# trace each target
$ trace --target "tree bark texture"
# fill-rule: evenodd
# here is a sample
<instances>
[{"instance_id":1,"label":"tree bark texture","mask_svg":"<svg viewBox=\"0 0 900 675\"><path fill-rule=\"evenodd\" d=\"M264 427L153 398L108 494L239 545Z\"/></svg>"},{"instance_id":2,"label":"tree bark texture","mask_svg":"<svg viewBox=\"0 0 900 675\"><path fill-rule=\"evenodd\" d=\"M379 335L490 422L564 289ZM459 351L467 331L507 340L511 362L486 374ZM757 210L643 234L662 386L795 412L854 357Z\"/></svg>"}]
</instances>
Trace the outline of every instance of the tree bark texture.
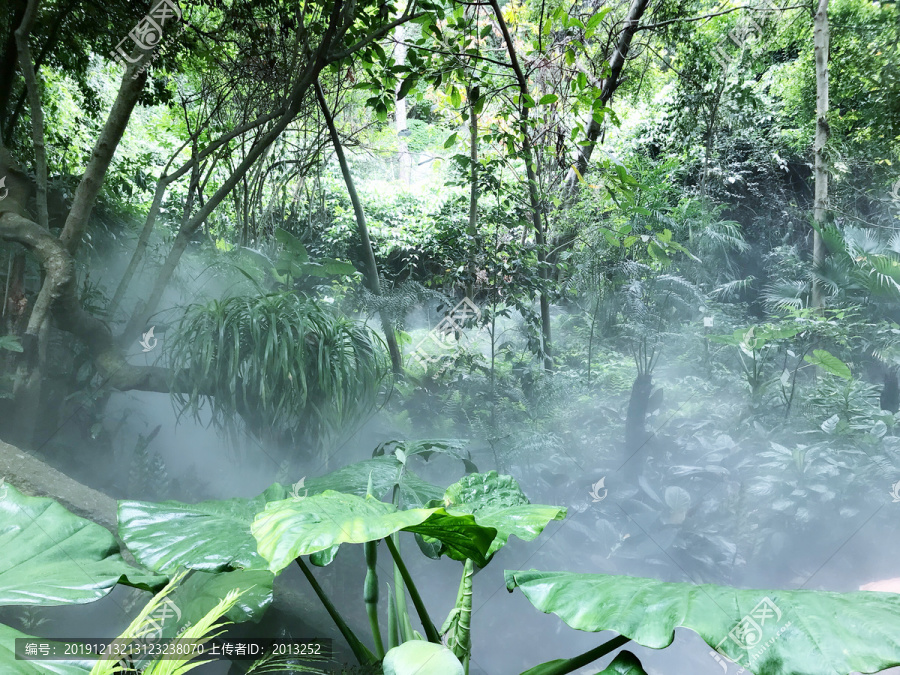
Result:
<instances>
[{"instance_id":1,"label":"tree bark texture","mask_svg":"<svg viewBox=\"0 0 900 675\"><path fill-rule=\"evenodd\" d=\"M814 19L814 47L816 78L816 125L814 145L815 178L814 197L814 218L817 228L813 234L813 264L817 269L824 263L826 255L825 245L819 230L827 225L828 213L828 181L826 149L830 131L827 119L829 108L829 81L828 66L830 42L830 35L828 19L828 0L819 0L818 6ZM821 283L814 279L812 290L812 303L814 307L822 307L823 303Z\"/></svg>"},{"instance_id":2,"label":"tree bark texture","mask_svg":"<svg viewBox=\"0 0 900 675\"><path fill-rule=\"evenodd\" d=\"M318 102L328 129L353 208L366 266L366 278L370 291L377 296L381 295L380 279L363 208L357 192L354 183L337 131L335 124L320 84L316 80L315 89ZM394 373L399 375L402 371L402 357L393 327L388 317L382 313L381 318L382 326L388 346Z\"/></svg>"},{"instance_id":3,"label":"tree bark texture","mask_svg":"<svg viewBox=\"0 0 900 675\"><path fill-rule=\"evenodd\" d=\"M515 73L520 93L520 99L523 103L520 118L520 124L523 135L523 152L526 169L529 198L541 277L546 280L548 276L546 261L545 238L535 161L528 127L529 109L523 105L528 94L527 80L519 62L511 36L497 0L489 0L505 41L511 65ZM544 360L544 370L549 371L553 370L549 300L545 292L541 292L539 300L542 336L542 348Z\"/></svg>"},{"instance_id":4,"label":"tree bark texture","mask_svg":"<svg viewBox=\"0 0 900 675\"><path fill-rule=\"evenodd\" d=\"M610 101L615 91L621 82L620 77L634 34L638 31L639 22L650 3L649 0L632 0L625 21L624 27L612 57L609 61L610 72L608 77L603 81L600 100L604 106ZM602 124L592 117L586 135L587 145L582 146L577 159L575 167L582 177L586 174L589 161L602 129ZM578 176L574 170L570 169L565 180L566 192L572 192L578 181Z\"/></svg>"}]
</instances>

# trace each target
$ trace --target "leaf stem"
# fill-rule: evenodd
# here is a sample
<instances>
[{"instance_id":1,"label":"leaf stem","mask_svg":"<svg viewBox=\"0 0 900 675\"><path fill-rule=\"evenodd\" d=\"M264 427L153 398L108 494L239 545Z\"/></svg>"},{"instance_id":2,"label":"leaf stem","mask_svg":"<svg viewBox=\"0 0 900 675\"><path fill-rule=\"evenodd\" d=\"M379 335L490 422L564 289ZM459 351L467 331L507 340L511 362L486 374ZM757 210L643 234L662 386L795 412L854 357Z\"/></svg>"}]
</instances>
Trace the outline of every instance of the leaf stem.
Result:
<instances>
[{"instance_id":1,"label":"leaf stem","mask_svg":"<svg viewBox=\"0 0 900 675\"><path fill-rule=\"evenodd\" d=\"M437 644L441 643L440 637L437 630L429 616L419 593L395 545L390 536L384 539L397 567L398 568L408 590L412 601L416 609L429 641Z\"/></svg>"},{"instance_id":2,"label":"leaf stem","mask_svg":"<svg viewBox=\"0 0 900 675\"><path fill-rule=\"evenodd\" d=\"M618 636L595 648L573 658L542 664L522 673L521 675L564 675L572 672L600 658L631 641L627 636Z\"/></svg>"},{"instance_id":3,"label":"leaf stem","mask_svg":"<svg viewBox=\"0 0 900 675\"><path fill-rule=\"evenodd\" d=\"M298 556L295 560L325 608L348 643L360 665L376 664L378 660L356 636L344 620L315 578L306 563Z\"/></svg>"}]
</instances>

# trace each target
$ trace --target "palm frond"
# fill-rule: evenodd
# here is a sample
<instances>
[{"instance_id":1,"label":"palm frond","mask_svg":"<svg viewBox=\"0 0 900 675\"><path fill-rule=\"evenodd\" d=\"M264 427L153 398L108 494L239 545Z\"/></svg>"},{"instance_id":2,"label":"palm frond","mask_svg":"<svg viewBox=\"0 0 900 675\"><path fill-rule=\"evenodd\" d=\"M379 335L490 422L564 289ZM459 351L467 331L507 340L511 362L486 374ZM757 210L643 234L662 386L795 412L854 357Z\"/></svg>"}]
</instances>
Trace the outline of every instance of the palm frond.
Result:
<instances>
[{"instance_id":1,"label":"palm frond","mask_svg":"<svg viewBox=\"0 0 900 675\"><path fill-rule=\"evenodd\" d=\"M740 294L750 289L757 279L752 275L742 279L738 279L720 285L708 293L710 297L716 300L732 300Z\"/></svg>"},{"instance_id":2,"label":"palm frond","mask_svg":"<svg viewBox=\"0 0 900 675\"><path fill-rule=\"evenodd\" d=\"M790 309L799 309L808 306L811 287L809 283L803 280L793 280L779 279L766 287L762 295L766 305L774 309L782 311Z\"/></svg>"}]
</instances>

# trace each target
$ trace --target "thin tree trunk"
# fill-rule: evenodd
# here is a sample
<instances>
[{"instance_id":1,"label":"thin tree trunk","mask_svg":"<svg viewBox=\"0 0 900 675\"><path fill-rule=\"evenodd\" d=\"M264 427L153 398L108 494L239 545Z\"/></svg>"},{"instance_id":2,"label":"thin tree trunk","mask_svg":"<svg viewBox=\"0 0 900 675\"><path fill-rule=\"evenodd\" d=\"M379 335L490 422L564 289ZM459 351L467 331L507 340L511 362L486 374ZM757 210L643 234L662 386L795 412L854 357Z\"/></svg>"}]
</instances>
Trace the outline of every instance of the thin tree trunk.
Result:
<instances>
[{"instance_id":1,"label":"thin tree trunk","mask_svg":"<svg viewBox=\"0 0 900 675\"><path fill-rule=\"evenodd\" d=\"M827 119L829 108L829 82L828 69L830 34L828 19L828 0L819 0L818 7L814 19L814 44L816 79L816 126L814 146L815 170L814 207L814 218L817 228L813 234L813 264L817 269L824 263L826 255L825 246L819 230L825 227L828 216L828 176L826 162L826 148L830 131ZM812 289L812 303L814 307L823 307L821 283L814 279Z\"/></svg>"},{"instance_id":2,"label":"thin tree trunk","mask_svg":"<svg viewBox=\"0 0 900 675\"><path fill-rule=\"evenodd\" d=\"M20 26L15 33L16 42L18 47L19 63L22 70L32 119L32 134L35 156L36 184L36 198L38 210L38 223L45 228L49 228L49 221L47 201L47 178L48 174L43 125L43 115L39 82L29 44L30 33L38 12L39 0L28 0L28 5Z\"/></svg>"},{"instance_id":3,"label":"thin tree trunk","mask_svg":"<svg viewBox=\"0 0 900 675\"><path fill-rule=\"evenodd\" d=\"M110 319L114 317L144 255L148 246L168 183L163 177L157 183L153 201L147 215L144 226L140 234L134 251L127 267L118 285L108 308L107 315Z\"/></svg>"},{"instance_id":4,"label":"thin tree trunk","mask_svg":"<svg viewBox=\"0 0 900 675\"><path fill-rule=\"evenodd\" d=\"M222 200L230 194L267 147L277 139L296 114L297 110L292 105L279 120L257 143L253 145L247 155L230 176L188 222L181 227L174 241L171 249L159 272L146 302L132 316L123 332L122 340L126 340L144 326L147 320L155 311L176 268L188 246L194 231L202 225L206 219Z\"/></svg>"},{"instance_id":5,"label":"thin tree trunk","mask_svg":"<svg viewBox=\"0 0 900 675\"><path fill-rule=\"evenodd\" d=\"M709 105L709 116L704 143L704 162L703 171L701 177L701 200L705 200L708 193L709 163L714 148L715 130L722 94L726 83L727 73L723 73L722 79L718 83L713 102Z\"/></svg>"},{"instance_id":6,"label":"thin tree trunk","mask_svg":"<svg viewBox=\"0 0 900 675\"><path fill-rule=\"evenodd\" d=\"M49 230L49 221L47 201L47 164L44 140L43 115L40 88L29 43L30 33L37 16L39 0L29 0L20 25L15 32L15 39L31 115L32 135L35 157L36 198L39 224L44 230ZM45 315L40 323L29 323L29 328L37 335L36 344L34 340L30 340L28 357L20 361L14 384L18 427L27 443L33 442L40 413L42 373L44 372L49 332L49 320Z\"/></svg>"},{"instance_id":7,"label":"thin tree trunk","mask_svg":"<svg viewBox=\"0 0 900 675\"><path fill-rule=\"evenodd\" d=\"M76 192L73 204L59 240L62 249L72 252L76 249L114 153L123 134L147 77L146 70L133 77L143 58L126 68L117 97ZM55 254L50 258L51 266L43 265L46 276L32 310L22 342L23 352L21 366L17 373L14 389L18 401L23 402L19 412L24 416L27 435L31 416L36 415L39 401L39 386L41 375L41 358L45 351L51 308L58 299L58 284L53 281L52 266L58 264L59 255ZM74 295L74 275L72 285Z\"/></svg>"},{"instance_id":8,"label":"thin tree trunk","mask_svg":"<svg viewBox=\"0 0 900 675\"><path fill-rule=\"evenodd\" d=\"M366 266L366 278L370 291L377 296L381 295L380 281L377 266L368 231L364 212L349 169L337 131L335 124L320 84L317 79L314 85L317 99L330 135L354 211ZM399 375L402 371L402 358L393 328L387 316L382 311L381 316L382 325L389 350L394 373Z\"/></svg>"},{"instance_id":9,"label":"thin tree trunk","mask_svg":"<svg viewBox=\"0 0 900 675\"><path fill-rule=\"evenodd\" d=\"M168 173L169 168L179 154L201 134L203 128L198 128L193 136L174 153L164 168L158 180L154 198L130 261L117 288L108 310L108 317L113 318L146 252L166 190L171 183L180 178L189 170L193 170L194 165L202 162L223 145L237 136L274 119L285 113L284 107L261 116L224 134L208 145L199 154L193 153L191 159L173 173ZM198 200L202 209L202 187L198 195Z\"/></svg>"},{"instance_id":10,"label":"thin tree trunk","mask_svg":"<svg viewBox=\"0 0 900 675\"><path fill-rule=\"evenodd\" d=\"M9 112L12 99L13 87L16 80L17 44L15 31L21 24L28 5L24 0L12 0L13 8L9 10L10 18L9 29L0 62L0 139L5 139L11 137L11 130L8 125L11 120Z\"/></svg>"},{"instance_id":11,"label":"thin tree trunk","mask_svg":"<svg viewBox=\"0 0 900 675\"><path fill-rule=\"evenodd\" d=\"M476 249L480 249L477 226L478 210L478 118L476 111L476 104L479 97L479 87L469 87L467 94L469 103L470 157L470 195L468 225L468 234L476 244ZM474 262L471 260L469 268L469 277L466 290L467 297L474 300L474 285L476 272Z\"/></svg>"},{"instance_id":12,"label":"thin tree trunk","mask_svg":"<svg viewBox=\"0 0 900 675\"><path fill-rule=\"evenodd\" d=\"M115 101L89 161L84 174L75 193L72 206L59 240L73 254L79 246L85 229L114 154L129 122L132 113L148 77L146 68L135 76L135 70L143 60L129 66L125 72Z\"/></svg>"},{"instance_id":13,"label":"thin tree trunk","mask_svg":"<svg viewBox=\"0 0 900 675\"><path fill-rule=\"evenodd\" d=\"M520 125L523 135L523 153L525 162L529 196L540 274L543 279L547 279L545 240L533 151L528 128L529 109L524 105L528 90L527 80L519 63L512 39L497 0L489 0L505 41L511 64L517 78L522 106L520 118ZM539 299L540 307L544 363L544 370L549 371L553 370L549 300L545 292L541 292Z\"/></svg>"},{"instance_id":14,"label":"thin tree trunk","mask_svg":"<svg viewBox=\"0 0 900 675\"><path fill-rule=\"evenodd\" d=\"M620 77L634 34L638 31L639 22L649 4L649 0L632 0L615 52L609 62L609 75L603 82L600 100L604 106L608 103L620 83ZM582 177L586 174L588 165L596 143L602 129L602 124L592 117L591 121L586 134L588 143L581 148L576 164L577 171ZM567 193L571 193L577 184L578 176L574 170L570 169L567 175L565 183L565 189Z\"/></svg>"}]
</instances>

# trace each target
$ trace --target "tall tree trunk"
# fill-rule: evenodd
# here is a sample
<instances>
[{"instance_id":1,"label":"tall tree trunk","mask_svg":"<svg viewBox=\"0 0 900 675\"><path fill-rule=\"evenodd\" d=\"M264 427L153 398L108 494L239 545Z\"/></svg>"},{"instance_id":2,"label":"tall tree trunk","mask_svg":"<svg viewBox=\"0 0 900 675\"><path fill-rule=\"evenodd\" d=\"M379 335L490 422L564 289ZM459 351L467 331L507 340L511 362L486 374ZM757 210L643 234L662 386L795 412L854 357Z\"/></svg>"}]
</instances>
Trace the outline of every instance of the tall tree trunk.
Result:
<instances>
[{"instance_id":1,"label":"tall tree trunk","mask_svg":"<svg viewBox=\"0 0 900 675\"><path fill-rule=\"evenodd\" d=\"M349 169L337 131L335 124L320 84L317 79L314 85L317 99L330 135L354 211L366 266L366 278L370 291L376 296L381 295L380 281L375 258L368 232L365 215ZM399 375L402 371L402 359L393 326L387 316L382 311L381 316L382 325L389 350L394 373Z\"/></svg>"},{"instance_id":2,"label":"tall tree trunk","mask_svg":"<svg viewBox=\"0 0 900 675\"><path fill-rule=\"evenodd\" d=\"M516 76L522 105L520 116L520 126L523 136L523 152L526 169L529 196L540 274L544 280L548 279L546 260L545 236L541 213L540 197L533 150L528 128L529 110L524 104L528 93L528 84L518 59L512 39L497 0L489 0L495 17L503 35L512 67ZM553 370L549 300L545 292L541 292L539 300L540 307L544 363L544 370L549 371Z\"/></svg>"},{"instance_id":3,"label":"tall tree trunk","mask_svg":"<svg viewBox=\"0 0 900 675\"><path fill-rule=\"evenodd\" d=\"M467 234L475 244L475 249L480 250L477 225L478 209L478 118L476 110L476 105L480 94L479 87L468 87L467 94L469 109L470 153L470 189L469 212ZM469 267L469 277L466 284L466 296L474 300L474 287L477 270L474 260L470 260Z\"/></svg>"},{"instance_id":4,"label":"tall tree trunk","mask_svg":"<svg viewBox=\"0 0 900 675\"><path fill-rule=\"evenodd\" d=\"M824 263L826 255L825 246L819 230L825 227L828 216L828 176L826 162L826 147L830 132L827 117L829 109L829 83L828 68L830 37L828 18L828 0L819 0L818 7L814 19L814 43L816 82L816 126L814 146L815 172L814 205L814 218L817 228L813 234L813 263L816 268ZM821 283L814 279L812 290L812 303L814 307L822 307L823 303Z\"/></svg>"},{"instance_id":5,"label":"tall tree trunk","mask_svg":"<svg viewBox=\"0 0 900 675\"><path fill-rule=\"evenodd\" d=\"M10 105L13 95L13 89L16 79L16 66L18 58L18 51L16 37L16 31L21 24L27 8L27 2L23 0L12 0L8 5L4 3L4 11L8 12L9 24L9 29L0 59L0 139L11 138L11 130L9 126L11 119Z\"/></svg>"},{"instance_id":6,"label":"tall tree trunk","mask_svg":"<svg viewBox=\"0 0 900 675\"><path fill-rule=\"evenodd\" d=\"M32 127L32 138L35 156L36 197L39 226L49 231L49 221L47 201L47 164L44 140L43 116L40 87L29 43L31 30L37 16L39 0L29 0L20 25L15 32L19 64L22 72L31 115ZM49 318L45 317L43 321L29 326L37 336L37 344L30 344L29 358L23 359L18 367L14 385L17 424L23 438L30 444L34 439L40 412L42 373L44 373L49 332Z\"/></svg>"},{"instance_id":7,"label":"tall tree trunk","mask_svg":"<svg viewBox=\"0 0 900 675\"><path fill-rule=\"evenodd\" d=\"M600 99L604 106L608 103L620 83L620 74L625 64L627 55L633 38L639 27L639 22L649 4L649 0L632 0L626 17L624 26L615 51L609 62L609 75L603 82ZM587 133L587 139L588 143L581 148L575 167L582 177L586 174L589 161L601 132L602 124L592 117ZM566 192L572 192L577 184L578 176L574 170L570 169L565 180Z\"/></svg>"},{"instance_id":8,"label":"tall tree trunk","mask_svg":"<svg viewBox=\"0 0 900 675\"><path fill-rule=\"evenodd\" d=\"M39 79L35 68L29 43L31 29L37 16L39 0L28 0L27 8L21 24L14 34L18 49L19 63L23 73L32 121L32 137L35 155L36 196L38 215L38 223L45 228L49 228L49 221L47 201L47 179L48 173L44 138L42 105Z\"/></svg>"},{"instance_id":9,"label":"tall tree trunk","mask_svg":"<svg viewBox=\"0 0 900 675\"><path fill-rule=\"evenodd\" d=\"M114 154L129 122L132 113L148 77L146 68L135 75L135 69L141 61L126 68L115 102L94 148L84 174L76 190L70 212L59 239L69 251L74 253L79 246L85 229Z\"/></svg>"},{"instance_id":10,"label":"tall tree trunk","mask_svg":"<svg viewBox=\"0 0 900 675\"><path fill-rule=\"evenodd\" d=\"M707 121L707 125L704 142L704 153L703 168L701 178L701 200L706 200L708 192L709 165L714 148L715 132L716 125L723 92L727 81L727 72L723 72L722 78L717 85L713 100L709 105L709 117Z\"/></svg>"}]
</instances>

